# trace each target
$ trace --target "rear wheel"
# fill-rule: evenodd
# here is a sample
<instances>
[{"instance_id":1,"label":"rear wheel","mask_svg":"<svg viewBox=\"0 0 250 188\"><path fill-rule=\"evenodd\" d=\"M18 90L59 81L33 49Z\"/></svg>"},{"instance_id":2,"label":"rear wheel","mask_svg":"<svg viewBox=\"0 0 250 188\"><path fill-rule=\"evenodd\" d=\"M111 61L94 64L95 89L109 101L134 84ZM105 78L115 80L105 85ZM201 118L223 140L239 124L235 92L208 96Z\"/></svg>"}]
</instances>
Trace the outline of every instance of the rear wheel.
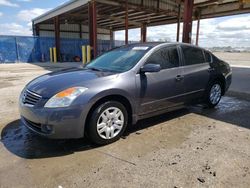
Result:
<instances>
[{"instance_id":1,"label":"rear wheel","mask_svg":"<svg viewBox=\"0 0 250 188\"><path fill-rule=\"evenodd\" d=\"M97 144L100 145L108 144L117 141L123 133L126 128L128 121L128 114L125 107L120 103L115 101L107 101L96 108L91 115L87 129L89 138L90 138L92 142Z\"/></svg>"},{"instance_id":2,"label":"rear wheel","mask_svg":"<svg viewBox=\"0 0 250 188\"><path fill-rule=\"evenodd\" d=\"M218 81L216 81L214 82L208 86L208 88L206 92L205 101L209 108L213 108L214 107L220 102L222 95L222 84Z\"/></svg>"}]
</instances>

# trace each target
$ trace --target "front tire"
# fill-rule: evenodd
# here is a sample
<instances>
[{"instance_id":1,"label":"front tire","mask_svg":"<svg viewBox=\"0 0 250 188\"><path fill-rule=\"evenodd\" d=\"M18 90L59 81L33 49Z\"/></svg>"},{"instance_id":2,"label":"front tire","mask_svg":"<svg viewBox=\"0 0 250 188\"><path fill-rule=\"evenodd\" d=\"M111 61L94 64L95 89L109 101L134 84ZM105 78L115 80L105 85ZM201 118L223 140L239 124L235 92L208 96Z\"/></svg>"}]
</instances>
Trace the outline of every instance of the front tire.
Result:
<instances>
[{"instance_id":1,"label":"front tire","mask_svg":"<svg viewBox=\"0 0 250 188\"><path fill-rule=\"evenodd\" d=\"M205 97L205 101L207 105L209 108L213 108L220 102L222 95L222 86L221 82L217 81L214 82L210 84L209 85L207 89Z\"/></svg>"},{"instance_id":2,"label":"front tire","mask_svg":"<svg viewBox=\"0 0 250 188\"><path fill-rule=\"evenodd\" d=\"M87 128L88 136L92 142L96 144L101 145L109 144L118 140L124 132L127 126L128 122L128 114L126 109L123 104L120 103L116 101L108 101L96 107L90 117Z\"/></svg>"}]
</instances>

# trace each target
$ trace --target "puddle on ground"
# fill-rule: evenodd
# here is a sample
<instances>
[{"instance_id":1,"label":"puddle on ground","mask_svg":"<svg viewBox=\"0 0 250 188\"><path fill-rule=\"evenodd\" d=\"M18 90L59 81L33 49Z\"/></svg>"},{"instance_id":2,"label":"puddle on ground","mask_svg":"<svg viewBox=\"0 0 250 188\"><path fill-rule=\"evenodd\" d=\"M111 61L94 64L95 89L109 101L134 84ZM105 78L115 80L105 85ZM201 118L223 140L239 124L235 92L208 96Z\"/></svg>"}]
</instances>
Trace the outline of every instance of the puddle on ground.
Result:
<instances>
[{"instance_id":1,"label":"puddle on ground","mask_svg":"<svg viewBox=\"0 0 250 188\"><path fill-rule=\"evenodd\" d=\"M219 120L225 122L237 125L242 127L249 128L250 128L249 117L250 101L246 100L239 99L235 97L228 96L224 96L221 100L219 104L213 109L209 109L205 108L205 109L199 106L195 106L190 108L190 111L199 114L203 115L207 117Z\"/></svg>"},{"instance_id":2,"label":"puddle on ground","mask_svg":"<svg viewBox=\"0 0 250 188\"><path fill-rule=\"evenodd\" d=\"M72 154L76 150L82 150L90 148L90 143L85 140L81 139L75 140L54 140L45 138L38 135L28 130L20 121L21 120L17 120L5 126L2 131L1 140L5 147L11 152L22 158L41 158L54 157L64 155Z\"/></svg>"}]
</instances>

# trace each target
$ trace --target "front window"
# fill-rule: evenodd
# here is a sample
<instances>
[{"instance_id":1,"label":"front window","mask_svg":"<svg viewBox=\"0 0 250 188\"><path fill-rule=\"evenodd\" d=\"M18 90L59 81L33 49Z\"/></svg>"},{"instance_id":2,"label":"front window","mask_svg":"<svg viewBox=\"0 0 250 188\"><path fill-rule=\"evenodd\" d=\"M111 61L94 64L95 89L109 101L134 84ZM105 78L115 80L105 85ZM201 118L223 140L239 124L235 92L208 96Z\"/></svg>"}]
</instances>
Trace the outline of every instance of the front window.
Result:
<instances>
[{"instance_id":1,"label":"front window","mask_svg":"<svg viewBox=\"0 0 250 188\"><path fill-rule=\"evenodd\" d=\"M159 50L151 55L148 59L146 63L147 64L157 64L161 65L162 70L163 69L167 69L174 68L179 66L179 57L177 49L175 46L170 46L172 47L166 47L162 49Z\"/></svg>"},{"instance_id":2,"label":"front window","mask_svg":"<svg viewBox=\"0 0 250 188\"><path fill-rule=\"evenodd\" d=\"M88 65L86 67L90 69L93 69L105 71L120 72L124 72L129 70L134 67L143 56L148 52L149 48L149 47L140 46L136 47L137 46L133 46L129 47L122 47L111 51L104 54L100 56L94 60Z\"/></svg>"}]
</instances>

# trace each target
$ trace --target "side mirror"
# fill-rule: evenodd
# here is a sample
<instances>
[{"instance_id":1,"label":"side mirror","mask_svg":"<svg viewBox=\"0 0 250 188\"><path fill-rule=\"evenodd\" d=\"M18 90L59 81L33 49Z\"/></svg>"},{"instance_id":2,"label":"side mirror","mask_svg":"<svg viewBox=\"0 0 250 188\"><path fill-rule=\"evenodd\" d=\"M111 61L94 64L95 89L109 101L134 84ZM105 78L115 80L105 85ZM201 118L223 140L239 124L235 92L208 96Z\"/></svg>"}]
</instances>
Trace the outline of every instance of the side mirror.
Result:
<instances>
[{"instance_id":1,"label":"side mirror","mask_svg":"<svg viewBox=\"0 0 250 188\"><path fill-rule=\"evenodd\" d=\"M161 66L158 64L148 64L144 65L143 67L141 67L140 71L141 73L152 72L159 72L161 70Z\"/></svg>"}]
</instances>

